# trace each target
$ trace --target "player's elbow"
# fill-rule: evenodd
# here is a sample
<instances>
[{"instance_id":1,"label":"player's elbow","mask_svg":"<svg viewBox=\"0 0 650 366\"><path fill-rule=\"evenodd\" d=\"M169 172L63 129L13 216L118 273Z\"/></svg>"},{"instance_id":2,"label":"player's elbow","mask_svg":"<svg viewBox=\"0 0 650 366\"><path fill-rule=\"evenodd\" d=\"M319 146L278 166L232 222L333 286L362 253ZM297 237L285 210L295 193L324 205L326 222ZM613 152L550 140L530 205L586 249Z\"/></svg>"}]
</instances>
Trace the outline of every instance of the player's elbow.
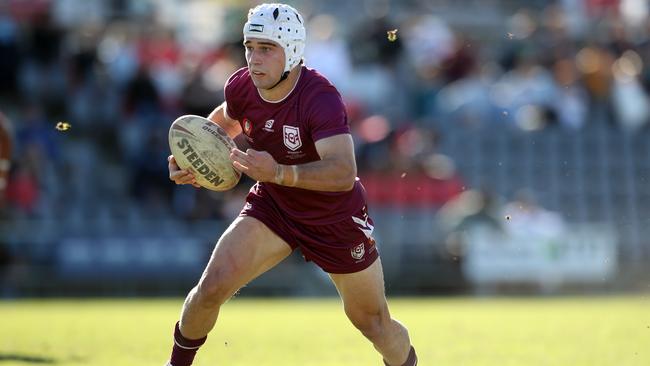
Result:
<instances>
[{"instance_id":1,"label":"player's elbow","mask_svg":"<svg viewBox=\"0 0 650 366\"><path fill-rule=\"evenodd\" d=\"M356 180L357 174L356 164L354 162L350 163L345 163L341 170L341 175L339 179L339 188L343 191L347 191L351 190L354 186Z\"/></svg>"}]
</instances>

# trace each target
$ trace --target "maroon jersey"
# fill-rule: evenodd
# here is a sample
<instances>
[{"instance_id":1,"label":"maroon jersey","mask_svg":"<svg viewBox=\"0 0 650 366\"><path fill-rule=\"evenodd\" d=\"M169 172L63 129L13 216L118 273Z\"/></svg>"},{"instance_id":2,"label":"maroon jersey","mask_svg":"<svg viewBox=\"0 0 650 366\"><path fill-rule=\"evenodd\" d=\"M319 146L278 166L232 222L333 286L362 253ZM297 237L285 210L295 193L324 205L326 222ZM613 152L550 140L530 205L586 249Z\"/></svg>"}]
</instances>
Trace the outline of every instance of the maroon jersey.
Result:
<instances>
[{"instance_id":1,"label":"maroon jersey","mask_svg":"<svg viewBox=\"0 0 650 366\"><path fill-rule=\"evenodd\" d=\"M340 134L350 133L346 112L340 95L334 86L323 76L313 69L302 66L301 74L295 87L282 101L270 102L263 99L254 85L246 67L235 72L226 83L224 90L228 117L238 120L247 139L253 149L270 153L278 163L290 165L307 163L320 160L314 143L321 139ZM289 218L312 225L324 225L347 219L365 206L365 191L358 178L352 190L344 192L326 192L283 186L268 182L258 183L252 188L249 194L271 198Z\"/></svg>"}]
</instances>

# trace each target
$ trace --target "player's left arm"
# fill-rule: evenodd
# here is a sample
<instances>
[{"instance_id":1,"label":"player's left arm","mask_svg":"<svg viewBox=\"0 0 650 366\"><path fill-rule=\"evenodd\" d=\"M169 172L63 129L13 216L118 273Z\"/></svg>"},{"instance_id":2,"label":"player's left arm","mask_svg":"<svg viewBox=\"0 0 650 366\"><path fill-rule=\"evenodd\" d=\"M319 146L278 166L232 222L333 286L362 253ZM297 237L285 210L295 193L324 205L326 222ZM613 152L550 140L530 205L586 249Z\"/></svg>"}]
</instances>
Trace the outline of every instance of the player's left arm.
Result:
<instances>
[{"instance_id":1,"label":"player's left arm","mask_svg":"<svg viewBox=\"0 0 650 366\"><path fill-rule=\"evenodd\" d=\"M321 160L299 165L288 165L278 164L268 152L249 149L245 152L235 149L231 153L231 158L236 169L261 182L270 182L282 185L312 190L337 192L338 191L348 191L353 188L357 172L352 137L346 133L324 138L316 141L315 146Z\"/></svg>"}]
</instances>

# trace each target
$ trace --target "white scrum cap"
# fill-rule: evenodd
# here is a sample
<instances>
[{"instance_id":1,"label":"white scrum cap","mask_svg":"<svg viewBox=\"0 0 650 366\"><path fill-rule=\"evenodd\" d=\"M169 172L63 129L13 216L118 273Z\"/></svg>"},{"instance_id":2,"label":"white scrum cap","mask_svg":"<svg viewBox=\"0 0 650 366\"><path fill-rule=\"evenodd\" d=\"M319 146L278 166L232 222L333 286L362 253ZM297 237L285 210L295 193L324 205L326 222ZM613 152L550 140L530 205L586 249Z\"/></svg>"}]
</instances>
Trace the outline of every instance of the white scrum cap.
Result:
<instances>
[{"instance_id":1,"label":"white scrum cap","mask_svg":"<svg viewBox=\"0 0 650 366\"><path fill-rule=\"evenodd\" d=\"M248 12L248 18L243 30L244 39L253 38L257 38L274 41L284 48L285 56L285 62L284 73L288 72L294 67L299 64L303 57L306 37L306 32L302 16L291 6L284 4L260 4Z\"/></svg>"}]
</instances>

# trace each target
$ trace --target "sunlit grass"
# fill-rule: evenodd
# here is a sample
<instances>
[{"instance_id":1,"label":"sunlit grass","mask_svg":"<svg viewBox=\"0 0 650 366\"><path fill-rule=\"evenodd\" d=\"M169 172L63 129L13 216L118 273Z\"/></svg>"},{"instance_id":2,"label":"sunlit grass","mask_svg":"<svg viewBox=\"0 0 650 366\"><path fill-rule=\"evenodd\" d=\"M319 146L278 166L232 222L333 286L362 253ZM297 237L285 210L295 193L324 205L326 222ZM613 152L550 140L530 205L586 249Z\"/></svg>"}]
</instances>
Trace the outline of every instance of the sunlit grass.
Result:
<instances>
[{"instance_id":1,"label":"sunlit grass","mask_svg":"<svg viewBox=\"0 0 650 366\"><path fill-rule=\"evenodd\" d=\"M422 365L514 366L573 365L650 365L650 296L626 297L536 298L515 299L469 298L391 299L392 314L408 326ZM77 365L163 365L170 352L172 327L178 316L182 299L158 300L66 300L8 301L0 302L0 366L37 364ZM382 365L381 360L372 347L348 322L337 299L236 299L223 307L218 325L197 357L195 366L240 365L298 365L339 366Z\"/></svg>"}]
</instances>

